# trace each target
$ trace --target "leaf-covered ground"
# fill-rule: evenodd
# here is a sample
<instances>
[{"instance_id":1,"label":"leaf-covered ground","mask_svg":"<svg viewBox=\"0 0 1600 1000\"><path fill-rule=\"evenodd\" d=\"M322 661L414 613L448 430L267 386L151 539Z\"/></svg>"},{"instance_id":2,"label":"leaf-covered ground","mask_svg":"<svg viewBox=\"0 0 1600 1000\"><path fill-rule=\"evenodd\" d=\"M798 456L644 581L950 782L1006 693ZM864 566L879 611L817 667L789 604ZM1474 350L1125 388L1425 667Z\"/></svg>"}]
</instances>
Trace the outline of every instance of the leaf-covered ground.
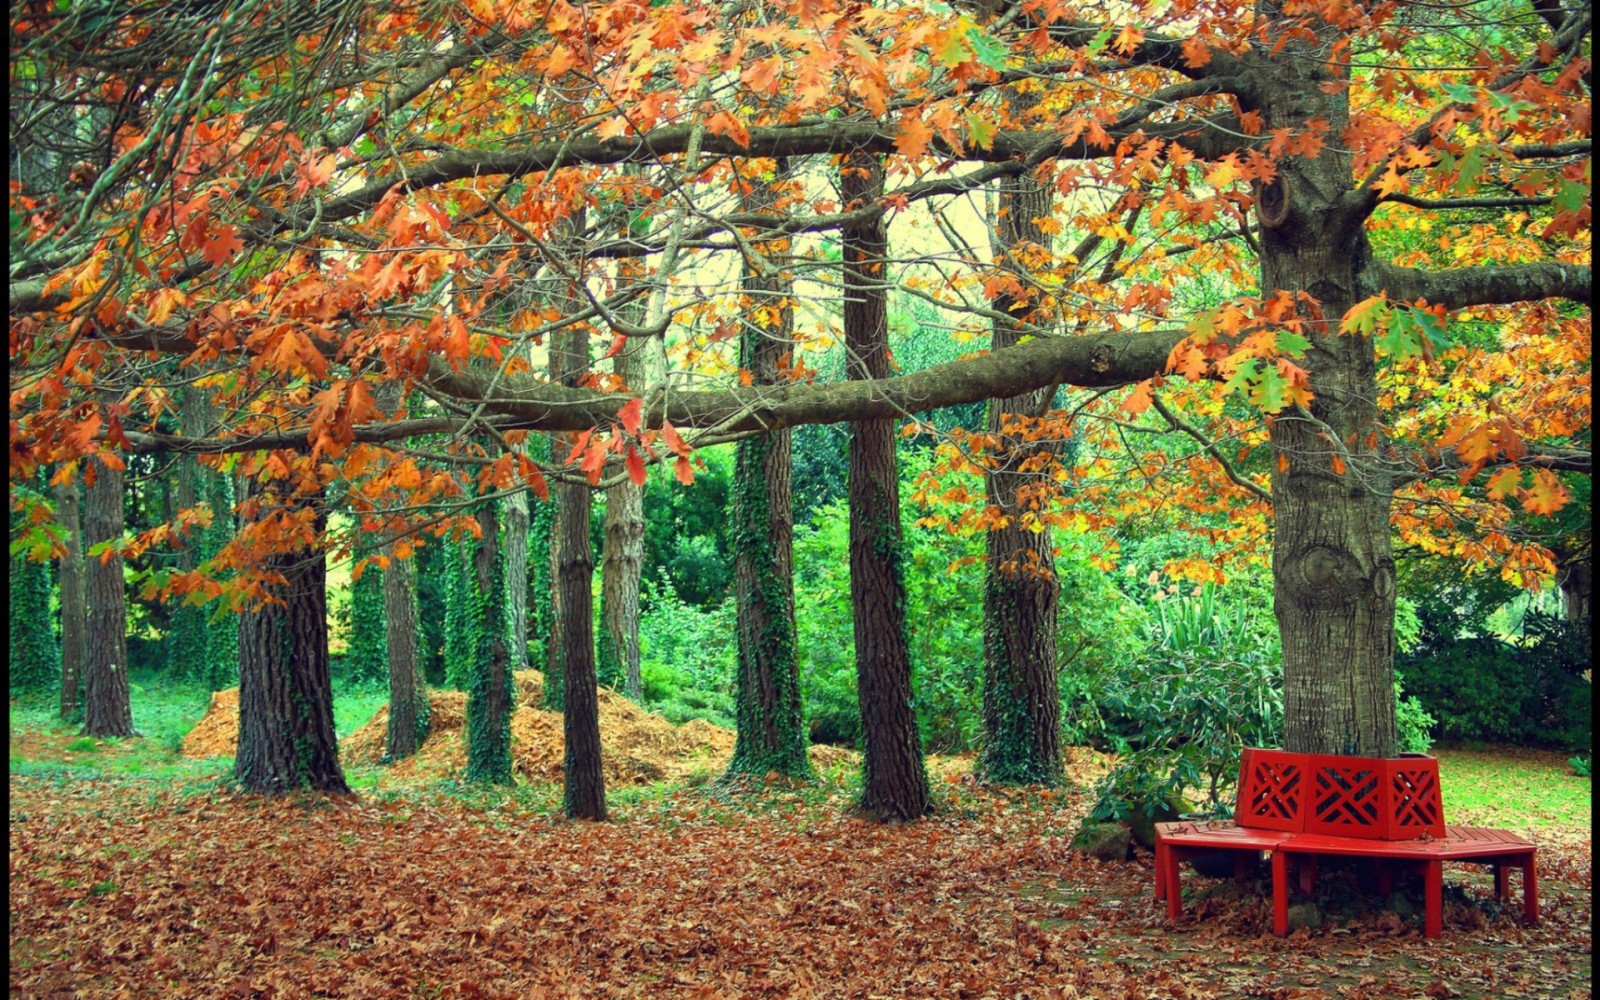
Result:
<instances>
[{"instance_id":1,"label":"leaf-covered ground","mask_svg":"<svg viewBox=\"0 0 1600 1000\"><path fill-rule=\"evenodd\" d=\"M380 792L349 801L264 801L201 785L13 766L10 782L10 985L13 996L668 996L1589 997L1591 920L1588 829L1540 830L1544 923L1528 929L1489 902L1489 881L1477 868L1448 868L1444 938L1425 943L1416 918L1380 915L1280 940L1268 934L1270 903L1250 887L1221 883L1173 928L1152 899L1150 858L1104 865L1066 850L1067 835L1087 804L1084 794L989 793L946 771L940 814L915 826L881 827L849 818L846 782L732 795L705 788L618 796L615 822L595 826L551 818L549 792L467 793L444 786ZM1186 874L1186 890L1213 884Z\"/></svg>"}]
</instances>

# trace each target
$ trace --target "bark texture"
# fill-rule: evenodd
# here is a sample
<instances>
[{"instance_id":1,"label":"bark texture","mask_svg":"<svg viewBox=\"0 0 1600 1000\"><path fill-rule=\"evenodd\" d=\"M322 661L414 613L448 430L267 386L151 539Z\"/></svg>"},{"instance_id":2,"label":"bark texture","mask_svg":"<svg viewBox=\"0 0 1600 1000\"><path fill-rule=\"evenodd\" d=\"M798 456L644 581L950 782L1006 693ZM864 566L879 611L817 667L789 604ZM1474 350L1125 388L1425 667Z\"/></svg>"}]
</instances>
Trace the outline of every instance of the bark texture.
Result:
<instances>
[{"instance_id":1,"label":"bark texture","mask_svg":"<svg viewBox=\"0 0 1600 1000\"><path fill-rule=\"evenodd\" d=\"M60 699L60 717L65 721L77 721L81 707L80 681L84 674L87 655L87 614L85 594L85 571L78 489L75 480L68 479L54 487L58 518L65 534L64 549L58 568L60 593L62 673Z\"/></svg>"},{"instance_id":2,"label":"bark texture","mask_svg":"<svg viewBox=\"0 0 1600 1000\"><path fill-rule=\"evenodd\" d=\"M1369 436L1379 431L1375 351L1369 338L1339 333L1339 321L1349 307L1377 290L1364 287L1371 256L1359 200L1353 193L1350 153L1339 143L1329 143L1315 159L1289 158L1279 163L1279 178L1262 194L1271 211L1260 214L1261 284L1264 292L1308 293L1322 314L1311 326L1311 346L1303 361L1316 397L1309 409L1280 414L1270 427L1270 440L1279 458L1273 468L1275 612L1281 633L1284 664L1285 749L1296 752L1391 757L1398 753L1393 684L1395 577L1390 541L1391 483L1377 462L1367 462ZM1266 44L1250 53L1246 103L1260 109L1268 129L1302 130L1313 117L1327 121L1327 135L1339 136L1349 123L1348 91L1344 86L1323 87L1348 75L1327 57L1337 33L1324 26L1316 42L1293 36L1274 54Z\"/></svg>"},{"instance_id":3,"label":"bark texture","mask_svg":"<svg viewBox=\"0 0 1600 1000\"><path fill-rule=\"evenodd\" d=\"M599 674L612 684L619 684L635 701L642 699L639 635L641 609L640 592L645 546L644 489L627 478L607 490L602 556L602 633L599 639ZM665 374L664 342L662 338L630 338L614 359L614 372L627 384L630 395L645 395ZM619 262L619 284L636 283L643 275L638 261ZM623 319L634 323L643 318L644 297L622 309Z\"/></svg>"},{"instance_id":4,"label":"bark texture","mask_svg":"<svg viewBox=\"0 0 1600 1000\"><path fill-rule=\"evenodd\" d=\"M527 576L527 566L530 522L529 499L527 493L517 493L506 500L504 510L505 521L504 552L509 643L508 653L512 671L526 670L528 665L527 646L529 631Z\"/></svg>"},{"instance_id":5,"label":"bark texture","mask_svg":"<svg viewBox=\"0 0 1600 1000\"><path fill-rule=\"evenodd\" d=\"M113 553L104 558L88 556L85 567L85 594L87 605L87 651L84 674L84 735L99 737L125 737L135 735L131 716L126 647L127 620L122 558ZM84 528L86 554L102 543L120 543L124 530L123 471L94 460L95 480L86 490Z\"/></svg>"},{"instance_id":6,"label":"bark texture","mask_svg":"<svg viewBox=\"0 0 1600 1000\"><path fill-rule=\"evenodd\" d=\"M249 609L239 615L240 693L240 727L234 778L245 791L279 795L304 788L332 794L349 793L338 759L333 719L327 620L325 555L308 547L267 557L267 567L283 576L285 583L277 595L279 600ZM313 504L318 508L317 533L325 527L321 496L294 498L293 505ZM265 516L278 501L269 494L262 497Z\"/></svg>"},{"instance_id":7,"label":"bark texture","mask_svg":"<svg viewBox=\"0 0 1600 1000\"><path fill-rule=\"evenodd\" d=\"M556 609L552 644L559 658L563 705L564 751L564 809L569 818L603 821L607 818L601 755L593 619L592 581L595 564L590 544L592 496L587 484L563 481L554 488L557 510L552 539L553 575ZM569 386L576 385L589 364L588 328L578 325L556 334L550 358L552 377ZM553 441L552 454L564 457L570 444L559 438ZM563 288L556 298L571 304L574 295ZM582 218L572 217L564 224L580 227Z\"/></svg>"},{"instance_id":8,"label":"bark texture","mask_svg":"<svg viewBox=\"0 0 1600 1000\"><path fill-rule=\"evenodd\" d=\"M391 546L390 564L383 574L385 625L389 683L389 710L386 734L385 762L396 762L414 754L426 738L429 727L429 704L418 652L418 625L415 562L411 559L394 559Z\"/></svg>"},{"instance_id":9,"label":"bark texture","mask_svg":"<svg viewBox=\"0 0 1600 1000\"><path fill-rule=\"evenodd\" d=\"M849 447L848 480L851 588L859 702L865 747L861 812L885 821L914 820L930 810L931 804L917 721L912 706L911 669L905 619L906 598L893 417L853 420ZM843 229L844 323L848 375L851 380L880 379L889 375L885 278L886 232L876 217L869 224ZM846 159L841 168L841 190L846 209L876 202L883 190L883 166L876 156L858 155Z\"/></svg>"},{"instance_id":10,"label":"bark texture","mask_svg":"<svg viewBox=\"0 0 1600 1000\"><path fill-rule=\"evenodd\" d=\"M736 745L727 773L763 775L772 772L799 779L811 775L802 716L794 613L791 431L782 428L768 435L742 440L736 446L732 506L737 620ZM768 385L778 380L778 360L792 349L792 283L783 273L787 242L756 247L763 259L745 260L743 283L745 301L739 365L751 373L753 384ZM775 199L771 186L753 178L747 206L750 211L770 210Z\"/></svg>"},{"instance_id":11,"label":"bark texture","mask_svg":"<svg viewBox=\"0 0 1600 1000\"><path fill-rule=\"evenodd\" d=\"M498 501L481 505L477 514L480 536L475 551L473 569L481 608L478 639L468 687L467 713L468 755L466 774L468 781L508 784L513 783L510 724L513 699L512 680L509 669L508 636L504 550L500 542Z\"/></svg>"},{"instance_id":12,"label":"bark texture","mask_svg":"<svg viewBox=\"0 0 1600 1000\"><path fill-rule=\"evenodd\" d=\"M1049 474L1050 447L1030 443L1011 431L1015 421L1038 418L1049 405L1053 386L990 402L988 417L994 463L985 476L987 502L1004 516L1003 525L987 532L984 602L984 745L980 767L986 780L1015 784L1056 783L1062 776L1056 630L1060 587L1055 571L1052 532L1038 520L1048 496L1038 481ZM1052 192L1030 174L1002 183L996 229L998 264L1022 274L1026 256L1048 246L1049 238L1036 222L1050 214ZM1016 344L1022 332L1022 322L994 321L992 349L999 352ZM1028 302L1006 292L994 301L995 311L1027 320L1032 309Z\"/></svg>"}]
</instances>

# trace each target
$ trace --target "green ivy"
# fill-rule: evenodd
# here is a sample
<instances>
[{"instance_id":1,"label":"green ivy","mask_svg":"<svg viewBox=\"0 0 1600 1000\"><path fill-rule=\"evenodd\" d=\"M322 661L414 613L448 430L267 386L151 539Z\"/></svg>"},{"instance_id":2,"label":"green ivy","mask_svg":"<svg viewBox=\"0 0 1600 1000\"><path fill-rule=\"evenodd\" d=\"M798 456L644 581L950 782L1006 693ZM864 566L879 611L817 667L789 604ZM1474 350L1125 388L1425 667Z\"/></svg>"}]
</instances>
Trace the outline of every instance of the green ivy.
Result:
<instances>
[{"instance_id":1,"label":"green ivy","mask_svg":"<svg viewBox=\"0 0 1600 1000\"><path fill-rule=\"evenodd\" d=\"M59 686L61 668L60 649L52 624L55 618L51 609L53 586L52 564L14 555L11 559L10 598L8 640L8 689L11 697L44 695Z\"/></svg>"},{"instance_id":2,"label":"green ivy","mask_svg":"<svg viewBox=\"0 0 1600 1000\"><path fill-rule=\"evenodd\" d=\"M352 581L347 615L347 651L344 661L346 680L360 686L376 686L386 679L388 670L382 573L375 565L368 564L359 579Z\"/></svg>"},{"instance_id":3,"label":"green ivy","mask_svg":"<svg viewBox=\"0 0 1600 1000\"><path fill-rule=\"evenodd\" d=\"M513 784L511 741L511 713L514 702L514 680L510 671L507 644L509 611L506 596L505 547L494 539L487 539L495 547L488 592L477 595L477 639L470 671L466 717L468 744L467 780L471 782ZM503 506L496 500L498 510L497 525L504 522ZM507 690L497 693L494 687L502 682Z\"/></svg>"},{"instance_id":4,"label":"green ivy","mask_svg":"<svg viewBox=\"0 0 1600 1000\"><path fill-rule=\"evenodd\" d=\"M470 684L480 636L481 601L470 557L473 544L469 538L444 542L445 605L444 658L444 679L446 687L464 691Z\"/></svg>"},{"instance_id":5,"label":"green ivy","mask_svg":"<svg viewBox=\"0 0 1600 1000\"><path fill-rule=\"evenodd\" d=\"M212 692L239 685L238 615L220 606L210 612L206 620L204 656L192 676ZM202 472L200 481L204 484L214 515L212 522L203 532L201 538L201 562L214 557L232 536L235 530L232 509L234 501L233 478L231 474Z\"/></svg>"}]
</instances>

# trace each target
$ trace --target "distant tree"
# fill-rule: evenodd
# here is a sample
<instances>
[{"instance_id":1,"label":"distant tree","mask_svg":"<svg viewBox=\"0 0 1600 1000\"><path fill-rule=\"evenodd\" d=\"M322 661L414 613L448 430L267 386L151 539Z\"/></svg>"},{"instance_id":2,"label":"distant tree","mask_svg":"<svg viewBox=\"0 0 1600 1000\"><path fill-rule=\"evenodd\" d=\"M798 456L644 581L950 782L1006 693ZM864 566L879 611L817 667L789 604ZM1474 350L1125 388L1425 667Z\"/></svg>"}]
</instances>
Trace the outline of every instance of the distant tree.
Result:
<instances>
[{"instance_id":1,"label":"distant tree","mask_svg":"<svg viewBox=\"0 0 1600 1000\"><path fill-rule=\"evenodd\" d=\"M52 562L29 558L24 550L10 556L10 602L8 627L8 687L11 697L22 695L42 695L54 689L62 670L62 654L52 627L51 601L54 588ZM16 536L22 524L14 511L12 518L12 533Z\"/></svg>"},{"instance_id":2,"label":"distant tree","mask_svg":"<svg viewBox=\"0 0 1600 1000\"><path fill-rule=\"evenodd\" d=\"M351 581L346 634L347 644L344 676L351 682L363 685L374 685L384 680L387 674L387 635L384 624L385 601L382 570L370 563L357 579Z\"/></svg>"},{"instance_id":3,"label":"distant tree","mask_svg":"<svg viewBox=\"0 0 1600 1000\"><path fill-rule=\"evenodd\" d=\"M390 563L383 573L384 611L390 698L384 758L389 763L412 756L427 737L430 727L430 710L426 682L420 665L416 585L417 559L398 557L395 544L390 546Z\"/></svg>"},{"instance_id":4,"label":"distant tree","mask_svg":"<svg viewBox=\"0 0 1600 1000\"><path fill-rule=\"evenodd\" d=\"M85 570L79 492L75 479L69 476L62 479L54 488L57 512L63 531L63 550L58 563L61 622L61 679L60 716L62 720L81 722L82 706L81 686L87 657L87 614L85 592Z\"/></svg>"}]
</instances>

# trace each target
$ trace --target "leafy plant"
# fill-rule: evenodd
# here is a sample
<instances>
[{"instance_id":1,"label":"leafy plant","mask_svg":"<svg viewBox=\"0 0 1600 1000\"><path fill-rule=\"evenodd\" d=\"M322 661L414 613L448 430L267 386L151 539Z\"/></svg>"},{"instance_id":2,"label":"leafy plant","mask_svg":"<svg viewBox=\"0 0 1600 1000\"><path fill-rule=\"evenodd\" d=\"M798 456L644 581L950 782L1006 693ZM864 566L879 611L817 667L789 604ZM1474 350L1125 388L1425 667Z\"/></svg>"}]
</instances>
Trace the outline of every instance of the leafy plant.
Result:
<instances>
[{"instance_id":1,"label":"leafy plant","mask_svg":"<svg viewBox=\"0 0 1600 1000\"><path fill-rule=\"evenodd\" d=\"M1569 758L1568 763L1573 768L1573 773L1580 777L1588 778L1591 777L1592 763L1592 759L1590 755L1583 755Z\"/></svg>"}]
</instances>

